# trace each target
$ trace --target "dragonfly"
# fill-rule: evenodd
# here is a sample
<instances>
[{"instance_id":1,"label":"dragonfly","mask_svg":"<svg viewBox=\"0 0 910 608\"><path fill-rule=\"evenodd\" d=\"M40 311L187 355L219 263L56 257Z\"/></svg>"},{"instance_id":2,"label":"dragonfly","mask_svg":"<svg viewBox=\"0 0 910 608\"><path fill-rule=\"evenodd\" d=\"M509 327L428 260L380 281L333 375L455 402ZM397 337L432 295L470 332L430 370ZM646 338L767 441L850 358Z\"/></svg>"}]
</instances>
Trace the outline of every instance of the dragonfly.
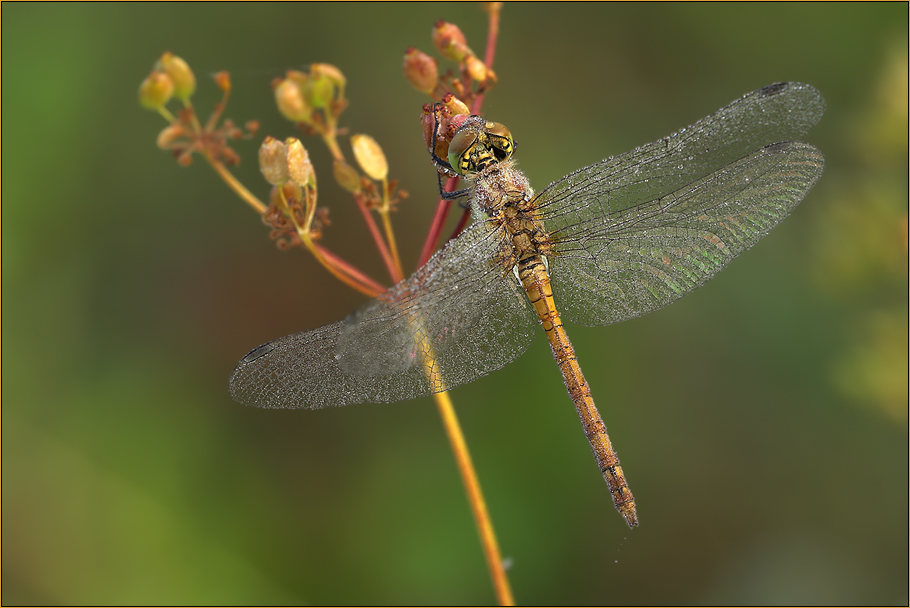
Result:
<instances>
[{"instance_id":1,"label":"dragonfly","mask_svg":"<svg viewBox=\"0 0 910 608\"><path fill-rule=\"evenodd\" d=\"M793 210L822 175L825 158L817 148L800 140L820 119L826 106L822 95L809 84L775 83L748 94L709 116L663 139L577 170L535 193L511 156L515 145L507 128L478 116L466 118L450 140L448 160L436 160L467 180L473 223L409 277L364 305L342 321L268 342L245 355L230 376L230 393L237 402L267 408L320 408L367 402L396 402L447 390L480 378L516 359L529 347L538 325L542 326L613 502L630 528L639 524L635 501L563 324L563 319L591 327L619 322L662 308L707 282L739 254L751 247Z\"/></svg>"}]
</instances>

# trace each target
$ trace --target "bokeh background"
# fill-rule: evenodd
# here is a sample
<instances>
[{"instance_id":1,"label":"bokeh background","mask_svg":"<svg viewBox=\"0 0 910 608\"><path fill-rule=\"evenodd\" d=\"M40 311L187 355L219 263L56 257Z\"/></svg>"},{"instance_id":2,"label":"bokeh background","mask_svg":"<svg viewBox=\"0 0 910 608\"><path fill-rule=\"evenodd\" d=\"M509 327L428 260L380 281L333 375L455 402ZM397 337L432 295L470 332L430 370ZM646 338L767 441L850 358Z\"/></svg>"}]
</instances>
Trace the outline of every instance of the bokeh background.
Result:
<instances>
[{"instance_id":1,"label":"bokeh background","mask_svg":"<svg viewBox=\"0 0 910 608\"><path fill-rule=\"evenodd\" d=\"M332 278L302 251L279 252L256 216L200 161L184 169L154 143L165 121L137 105L136 88L163 50L187 59L201 82L194 102L204 116L219 97L210 74L230 70L235 90L226 114L237 122L260 119L262 135L297 135L275 110L268 82L288 69L323 61L338 66L350 80L344 126L376 137L409 198L394 219L405 263L412 269L436 204L436 179L421 143L418 119L424 99L401 76L401 55L412 44L432 53L430 29L439 17L459 24L479 54L485 45L486 17L477 4L4 4L2 8L3 127L2 288L2 600L3 604L483 604L495 601L462 487L432 400L309 411L264 411L238 405L229 398L226 381L238 358L263 341L340 319L364 299ZM484 104L486 115L509 126L519 143L518 160L538 188L581 166L667 135L754 89L783 79L810 82L827 96L827 114L807 139L827 155L825 175L793 215L705 287L658 313L607 328L568 327L638 502L642 526L630 532L615 513L542 335L517 363L452 393L486 494L518 602L542 604L906 604L908 584L907 4L506 4L494 69L501 79ZM332 182L327 151L308 139L320 181L320 203L332 211L324 244L380 280L386 280L352 201ZM244 160L235 174L261 197L268 191L255 162L259 138L236 146Z\"/></svg>"}]
</instances>

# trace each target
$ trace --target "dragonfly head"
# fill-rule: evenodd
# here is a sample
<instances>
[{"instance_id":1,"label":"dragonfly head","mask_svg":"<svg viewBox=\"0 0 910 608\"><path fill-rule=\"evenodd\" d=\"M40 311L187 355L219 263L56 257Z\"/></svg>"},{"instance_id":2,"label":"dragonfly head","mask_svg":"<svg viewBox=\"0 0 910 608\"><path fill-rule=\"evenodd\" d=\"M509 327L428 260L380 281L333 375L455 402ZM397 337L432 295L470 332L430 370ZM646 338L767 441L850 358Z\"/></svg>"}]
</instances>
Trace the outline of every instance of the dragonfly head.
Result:
<instances>
[{"instance_id":1,"label":"dragonfly head","mask_svg":"<svg viewBox=\"0 0 910 608\"><path fill-rule=\"evenodd\" d=\"M448 161L455 172L463 176L480 171L490 165L507 160L512 156L514 149L514 142L510 132L503 124L487 121L478 116L471 116L454 134L448 148Z\"/></svg>"}]
</instances>

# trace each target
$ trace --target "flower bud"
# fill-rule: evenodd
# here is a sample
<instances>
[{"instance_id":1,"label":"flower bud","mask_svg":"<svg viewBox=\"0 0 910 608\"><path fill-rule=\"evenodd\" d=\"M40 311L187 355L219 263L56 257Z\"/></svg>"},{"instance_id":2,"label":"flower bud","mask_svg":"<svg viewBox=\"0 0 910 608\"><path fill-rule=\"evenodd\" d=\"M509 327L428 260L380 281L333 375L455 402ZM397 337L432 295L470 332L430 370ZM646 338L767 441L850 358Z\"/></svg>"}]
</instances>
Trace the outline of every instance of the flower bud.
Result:
<instances>
[{"instance_id":1,"label":"flower bud","mask_svg":"<svg viewBox=\"0 0 910 608\"><path fill-rule=\"evenodd\" d=\"M448 158L449 143L453 133L469 118L470 114L462 114L452 115L445 104L439 103L435 104L424 104L421 122L424 141L428 151L441 159ZM443 99L455 98L450 92Z\"/></svg>"},{"instance_id":2,"label":"flower bud","mask_svg":"<svg viewBox=\"0 0 910 608\"><path fill-rule=\"evenodd\" d=\"M310 65L310 75L314 77L316 76L325 78L332 82L338 89L342 91L346 85L346 79L342 72L336 67L330 64L319 63L315 63Z\"/></svg>"},{"instance_id":3,"label":"flower bud","mask_svg":"<svg viewBox=\"0 0 910 608\"><path fill-rule=\"evenodd\" d=\"M384 180L388 174L388 166L386 158L379 144L371 137L367 135L356 134L351 137L351 143L355 158L363 171L371 178L378 181Z\"/></svg>"},{"instance_id":4,"label":"flower bud","mask_svg":"<svg viewBox=\"0 0 910 608\"><path fill-rule=\"evenodd\" d=\"M141 84L139 90L139 100L141 105L146 108L152 110L157 110L161 108L171 99L174 89L174 84L172 79L165 73L154 69Z\"/></svg>"},{"instance_id":5,"label":"flower bud","mask_svg":"<svg viewBox=\"0 0 910 608\"><path fill-rule=\"evenodd\" d=\"M329 107L334 97L335 88L332 82L325 78L320 77L315 79L311 77L305 90L305 97L307 102L315 109L321 109Z\"/></svg>"},{"instance_id":6,"label":"flower bud","mask_svg":"<svg viewBox=\"0 0 910 608\"><path fill-rule=\"evenodd\" d=\"M438 69L436 59L415 48L411 47L406 50L403 67L405 76L413 87L422 92L428 93L432 93L436 86L438 81Z\"/></svg>"},{"instance_id":7,"label":"flower bud","mask_svg":"<svg viewBox=\"0 0 910 608\"><path fill-rule=\"evenodd\" d=\"M465 61L467 72L472 79L479 82L483 82L487 80L490 71L482 61L472 54L466 57Z\"/></svg>"},{"instance_id":8,"label":"flower bud","mask_svg":"<svg viewBox=\"0 0 910 608\"><path fill-rule=\"evenodd\" d=\"M434 131L439 121L436 112L436 104L432 104L428 103L423 105L421 120L421 126L424 143L427 149L432 151L433 141L436 135Z\"/></svg>"},{"instance_id":9,"label":"flower bud","mask_svg":"<svg viewBox=\"0 0 910 608\"><path fill-rule=\"evenodd\" d=\"M304 72L296 70L288 70L286 73L286 79L296 83L302 92L306 87L309 80L309 76Z\"/></svg>"},{"instance_id":10,"label":"flower bud","mask_svg":"<svg viewBox=\"0 0 910 608\"><path fill-rule=\"evenodd\" d=\"M307 100L314 108L326 108L337 98L343 98L343 91L346 81L339 69L329 64L312 64L307 85L305 91Z\"/></svg>"},{"instance_id":11,"label":"flower bud","mask_svg":"<svg viewBox=\"0 0 910 608\"><path fill-rule=\"evenodd\" d=\"M442 102L452 116L461 115L469 115L471 114L470 110L466 104L451 93L448 93L443 97Z\"/></svg>"},{"instance_id":12,"label":"flower bud","mask_svg":"<svg viewBox=\"0 0 910 608\"><path fill-rule=\"evenodd\" d=\"M310 118L312 110L305 100L298 80L291 78L289 72L289 78L282 81L275 87L274 92L277 107L282 115L287 119L295 123L302 122L307 122Z\"/></svg>"},{"instance_id":13,"label":"flower bud","mask_svg":"<svg viewBox=\"0 0 910 608\"><path fill-rule=\"evenodd\" d=\"M361 181L360 176L356 170L344 161L336 160L333 166L333 173L336 180L339 185L346 190L352 193L359 191L361 187Z\"/></svg>"},{"instance_id":14,"label":"flower bud","mask_svg":"<svg viewBox=\"0 0 910 608\"><path fill-rule=\"evenodd\" d=\"M286 139L285 145L286 149L286 158L288 174L291 180L303 188L315 180L315 173L307 151L302 144L297 138L290 137Z\"/></svg>"},{"instance_id":15,"label":"flower bud","mask_svg":"<svg viewBox=\"0 0 910 608\"><path fill-rule=\"evenodd\" d=\"M288 164L285 144L277 140L270 136L267 136L261 145L259 151L259 159L260 169L267 182L273 185L280 185L286 182L289 178L288 169Z\"/></svg>"},{"instance_id":16,"label":"flower bud","mask_svg":"<svg viewBox=\"0 0 910 608\"><path fill-rule=\"evenodd\" d=\"M230 92L231 88L231 82L229 73L226 71L220 71L214 75L214 78L216 85L222 92L226 93Z\"/></svg>"},{"instance_id":17,"label":"flower bud","mask_svg":"<svg viewBox=\"0 0 910 608\"><path fill-rule=\"evenodd\" d=\"M443 56L454 61L459 62L468 54L472 54L467 45L465 36L457 26L439 19L435 24L432 35L433 43Z\"/></svg>"},{"instance_id":18,"label":"flower bud","mask_svg":"<svg viewBox=\"0 0 910 608\"><path fill-rule=\"evenodd\" d=\"M164 72L168 74L174 83L174 96L181 100L188 100L194 93L196 86L196 80L192 71L186 62L181 58L176 56L169 52L165 52L156 65L156 69Z\"/></svg>"}]
</instances>

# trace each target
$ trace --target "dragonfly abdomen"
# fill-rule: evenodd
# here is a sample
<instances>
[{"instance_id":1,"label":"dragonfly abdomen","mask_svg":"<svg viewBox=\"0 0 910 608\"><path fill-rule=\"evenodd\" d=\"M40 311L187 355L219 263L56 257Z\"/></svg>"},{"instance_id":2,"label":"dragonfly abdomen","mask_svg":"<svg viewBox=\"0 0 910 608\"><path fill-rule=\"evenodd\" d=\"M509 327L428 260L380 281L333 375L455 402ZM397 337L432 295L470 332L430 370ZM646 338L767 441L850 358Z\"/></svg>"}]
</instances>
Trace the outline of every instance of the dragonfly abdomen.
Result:
<instances>
[{"instance_id":1,"label":"dragonfly abdomen","mask_svg":"<svg viewBox=\"0 0 910 608\"><path fill-rule=\"evenodd\" d=\"M568 337L555 304L547 268L541 256L535 255L520 260L517 273L523 287L540 320L568 391L578 414L600 470L609 489L615 506L631 528L638 524L635 502L624 476L619 459L610 441L606 427L595 405L588 385L579 366L574 349Z\"/></svg>"}]
</instances>

